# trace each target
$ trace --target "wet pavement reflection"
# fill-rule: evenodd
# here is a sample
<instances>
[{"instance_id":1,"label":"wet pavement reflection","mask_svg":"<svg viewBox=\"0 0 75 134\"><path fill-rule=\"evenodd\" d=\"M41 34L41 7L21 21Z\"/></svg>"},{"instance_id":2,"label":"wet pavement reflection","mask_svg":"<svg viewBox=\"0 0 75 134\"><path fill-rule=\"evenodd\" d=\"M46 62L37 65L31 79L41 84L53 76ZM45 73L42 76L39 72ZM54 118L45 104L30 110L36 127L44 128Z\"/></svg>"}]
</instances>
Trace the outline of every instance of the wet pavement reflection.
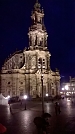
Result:
<instances>
[{"instance_id":1,"label":"wet pavement reflection","mask_svg":"<svg viewBox=\"0 0 75 134\"><path fill-rule=\"evenodd\" d=\"M20 103L16 104L13 104L11 105L12 109L12 113L10 113L10 109L9 106L4 106L0 105L0 122L7 127L7 131L6 134L34 134L34 133L36 134L36 130L35 126L33 122L34 117L39 116L41 116L41 111L42 109L41 102L27 102L27 110L24 110L24 103L21 107ZM74 134L75 132L75 102L72 103L72 101L67 99L63 99L65 100L60 100L59 102L60 104L61 112L60 114L56 116L55 111L55 102L52 103L52 102L45 103L45 112L49 112L52 116L50 120L50 133L53 134Z\"/></svg>"}]
</instances>

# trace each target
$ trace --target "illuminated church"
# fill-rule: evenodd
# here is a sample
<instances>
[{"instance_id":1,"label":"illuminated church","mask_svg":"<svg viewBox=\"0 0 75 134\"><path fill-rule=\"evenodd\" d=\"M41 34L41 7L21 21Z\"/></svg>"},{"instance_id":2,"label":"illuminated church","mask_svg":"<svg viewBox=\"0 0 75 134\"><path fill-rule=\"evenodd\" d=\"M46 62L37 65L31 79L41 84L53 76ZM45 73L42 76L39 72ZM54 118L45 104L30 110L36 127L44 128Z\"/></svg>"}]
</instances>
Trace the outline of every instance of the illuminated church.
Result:
<instances>
[{"instance_id":1,"label":"illuminated church","mask_svg":"<svg viewBox=\"0 0 75 134\"><path fill-rule=\"evenodd\" d=\"M32 97L36 97L37 96L41 97L42 92L41 75L43 76L43 89L44 97L48 92L48 95L53 96L59 95L60 83L60 75L58 70L56 69L55 73L51 70L50 59L51 54L50 53L48 50L47 43L47 39L48 35L44 24L44 11L41 7L37 0L31 15L32 23L30 27L29 28L28 36L29 38L29 46L22 51L18 51L11 55L5 62L2 68L1 75L1 91L4 96L10 95L11 97L15 96L19 96L28 95Z\"/></svg>"}]
</instances>

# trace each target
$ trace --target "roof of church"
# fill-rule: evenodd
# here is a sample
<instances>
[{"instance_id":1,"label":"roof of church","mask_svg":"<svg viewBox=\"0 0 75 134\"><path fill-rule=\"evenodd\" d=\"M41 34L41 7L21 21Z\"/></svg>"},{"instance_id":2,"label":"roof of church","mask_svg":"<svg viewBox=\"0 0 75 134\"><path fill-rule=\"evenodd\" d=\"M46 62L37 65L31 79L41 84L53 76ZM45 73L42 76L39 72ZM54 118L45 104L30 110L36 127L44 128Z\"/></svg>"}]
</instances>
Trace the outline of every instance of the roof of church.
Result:
<instances>
[{"instance_id":1,"label":"roof of church","mask_svg":"<svg viewBox=\"0 0 75 134\"><path fill-rule=\"evenodd\" d=\"M20 51L15 51L12 55L11 53L9 57L8 55L8 58L4 61L6 62L12 57L16 54L24 53L23 52L23 50L18 50Z\"/></svg>"}]
</instances>

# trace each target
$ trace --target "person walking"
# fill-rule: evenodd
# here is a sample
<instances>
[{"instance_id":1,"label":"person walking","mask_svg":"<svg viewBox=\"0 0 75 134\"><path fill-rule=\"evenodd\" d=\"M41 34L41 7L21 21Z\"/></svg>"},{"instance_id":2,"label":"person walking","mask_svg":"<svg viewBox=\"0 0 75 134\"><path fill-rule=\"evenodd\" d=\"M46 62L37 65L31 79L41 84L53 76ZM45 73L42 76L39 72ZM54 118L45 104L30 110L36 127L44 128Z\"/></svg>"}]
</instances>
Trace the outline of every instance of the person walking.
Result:
<instances>
[{"instance_id":1,"label":"person walking","mask_svg":"<svg viewBox=\"0 0 75 134\"><path fill-rule=\"evenodd\" d=\"M49 125L51 115L49 113L45 113L41 116L43 117L35 117L34 119L34 123L36 126L37 130L37 134L50 134L50 128L49 130L50 126L50 123Z\"/></svg>"},{"instance_id":2,"label":"person walking","mask_svg":"<svg viewBox=\"0 0 75 134\"><path fill-rule=\"evenodd\" d=\"M58 112L60 115L61 110L60 112L60 104L58 102Z\"/></svg>"},{"instance_id":3,"label":"person walking","mask_svg":"<svg viewBox=\"0 0 75 134\"><path fill-rule=\"evenodd\" d=\"M56 101L55 106L55 112L57 116L58 110L58 105Z\"/></svg>"},{"instance_id":4,"label":"person walking","mask_svg":"<svg viewBox=\"0 0 75 134\"><path fill-rule=\"evenodd\" d=\"M60 115L61 110L60 112L60 106L58 102L56 102L55 105L55 112L57 116L58 112Z\"/></svg>"}]
</instances>

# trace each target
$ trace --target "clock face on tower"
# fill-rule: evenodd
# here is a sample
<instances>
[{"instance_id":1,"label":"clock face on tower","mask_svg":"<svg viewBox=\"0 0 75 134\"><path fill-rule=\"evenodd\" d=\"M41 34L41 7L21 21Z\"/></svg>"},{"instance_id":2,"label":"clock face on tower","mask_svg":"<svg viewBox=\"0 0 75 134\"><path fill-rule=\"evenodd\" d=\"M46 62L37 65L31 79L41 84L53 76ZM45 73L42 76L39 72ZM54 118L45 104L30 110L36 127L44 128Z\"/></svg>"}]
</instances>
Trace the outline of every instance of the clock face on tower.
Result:
<instances>
[{"instance_id":1,"label":"clock face on tower","mask_svg":"<svg viewBox=\"0 0 75 134\"><path fill-rule=\"evenodd\" d=\"M35 69L36 67L36 57L37 56L33 55L31 61L31 69Z\"/></svg>"}]
</instances>

